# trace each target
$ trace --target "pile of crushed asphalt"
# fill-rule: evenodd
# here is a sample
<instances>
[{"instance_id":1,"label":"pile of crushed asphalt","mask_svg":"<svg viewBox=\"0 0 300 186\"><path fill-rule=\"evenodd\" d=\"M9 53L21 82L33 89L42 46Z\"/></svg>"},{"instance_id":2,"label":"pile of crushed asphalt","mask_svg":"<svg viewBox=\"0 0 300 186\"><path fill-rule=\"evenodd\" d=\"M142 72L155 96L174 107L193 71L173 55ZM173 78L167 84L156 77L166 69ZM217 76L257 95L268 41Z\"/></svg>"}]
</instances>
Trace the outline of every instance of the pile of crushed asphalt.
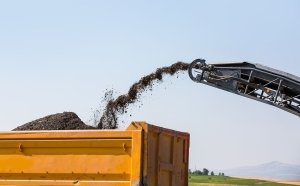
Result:
<instances>
[{"instance_id":1,"label":"pile of crushed asphalt","mask_svg":"<svg viewBox=\"0 0 300 186\"><path fill-rule=\"evenodd\" d=\"M135 82L129 89L127 93L119 96L114 99L109 91L105 93L105 98L107 102L105 108L98 124L96 128L85 124L81 120L75 113L71 112L67 112L50 115L45 117L25 124L13 129L14 131L33 130L73 130L96 129L116 129L118 126L118 119L122 114L127 113L128 107L132 104L139 100L141 94L146 91L150 90L151 92L154 84L159 83L163 81L163 76L168 75L172 76L177 73L181 71L188 71L189 63L178 62L169 66L156 69L154 72L142 77L139 81Z\"/></svg>"},{"instance_id":2,"label":"pile of crushed asphalt","mask_svg":"<svg viewBox=\"0 0 300 186\"><path fill-rule=\"evenodd\" d=\"M81 120L75 113L71 112L62 112L64 113L59 113L47 116L30 122L13 129L13 131L37 130L80 130L91 129L95 129L94 127L87 125L83 122Z\"/></svg>"}]
</instances>

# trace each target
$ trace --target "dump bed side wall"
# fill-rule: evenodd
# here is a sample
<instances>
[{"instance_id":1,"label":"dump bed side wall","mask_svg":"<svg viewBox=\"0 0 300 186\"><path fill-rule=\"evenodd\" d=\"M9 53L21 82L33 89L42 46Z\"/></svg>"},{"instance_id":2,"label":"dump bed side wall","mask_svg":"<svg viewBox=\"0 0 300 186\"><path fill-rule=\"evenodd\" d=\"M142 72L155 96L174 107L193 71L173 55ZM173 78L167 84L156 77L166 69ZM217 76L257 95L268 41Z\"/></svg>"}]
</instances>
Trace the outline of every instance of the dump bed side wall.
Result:
<instances>
[{"instance_id":1,"label":"dump bed side wall","mask_svg":"<svg viewBox=\"0 0 300 186\"><path fill-rule=\"evenodd\" d=\"M30 186L39 185L43 186L56 185L70 185L83 186L87 185L116 186L136 186L140 185L149 186L187 186L188 182L188 165L189 135L186 133L178 132L147 124L143 122L135 122L130 125L126 131L107 130L95 131L40 131L10 132L0 132L0 185L26 185Z\"/></svg>"},{"instance_id":2,"label":"dump bed side wall","mask_svg":"<svg viewBox=\"0 0 300 186\"><path fill-rule=\"evenodd\" d=\"M144 137L143 148L144 149L143 153L143 181L144 185L151 186L188 186L188 172L189 150L189 134L147 124L143 122L139 122L137 123L133 123L130 125L130 129L138 129L142 128L145 132L143 133Z\"/></svg>"},{"instance_id":3,"label":"dump bed side wall","mask_svg":"<svg viewBox=\"0 0 300 186\"><path fill-rule=\"evenodd\" d=\"M138 185L140 180L141 168L141 153L142 131L134 130L136 131L82 131L76 132L72 131L30 132L12 132L0 133L0 185L92 185L119 186Z\"/></svg>"}]
</instances>

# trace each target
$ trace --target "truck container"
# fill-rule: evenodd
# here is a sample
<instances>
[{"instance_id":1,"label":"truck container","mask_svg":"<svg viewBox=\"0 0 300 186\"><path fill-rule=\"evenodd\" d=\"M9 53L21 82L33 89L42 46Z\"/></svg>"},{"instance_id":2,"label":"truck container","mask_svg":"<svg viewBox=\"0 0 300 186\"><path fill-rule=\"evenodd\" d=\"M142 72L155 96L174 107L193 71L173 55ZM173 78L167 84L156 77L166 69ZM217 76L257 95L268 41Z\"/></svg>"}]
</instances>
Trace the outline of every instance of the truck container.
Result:
<instances>
[{"instance_id":1,"label":"truck container","mask_svg":"<svg viewBox=\"0 0 300 186\"><path fill-rule=\"evenodd\" d=\"M159 127L142 122L132 122L126 130L89 130L67 131L40 131L0 132L0 185L53 186L51 185L101 186L136 186L140 185L149 186L188 186L188 180L189 140L189 134Z\"/></svg>"}]
</instances>

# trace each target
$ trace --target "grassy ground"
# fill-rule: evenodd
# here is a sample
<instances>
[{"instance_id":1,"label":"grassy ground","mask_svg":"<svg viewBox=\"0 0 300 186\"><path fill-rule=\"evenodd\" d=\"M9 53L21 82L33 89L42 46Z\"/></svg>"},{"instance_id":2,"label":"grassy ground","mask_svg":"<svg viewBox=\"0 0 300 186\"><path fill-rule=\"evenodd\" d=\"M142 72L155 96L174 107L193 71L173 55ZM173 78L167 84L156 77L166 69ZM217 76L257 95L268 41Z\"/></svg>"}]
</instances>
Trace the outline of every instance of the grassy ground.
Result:
<instances>
[{"instance_id":1,"label":"grassy ground","mask_svg":"<svg viewBox=\"0 0 300 186\"><path fill-rule=\"evenodd\" d=\"M245 179L235 178L224 176L190 176L189 181L189 186L193 186L210 185L214 185L219 186L224 185L228 186L229 185L246 185L253 186L251 185L266 186L289 186L286 184L274 183L260 180L250 179Z\"/></svg>"}]
</instances>

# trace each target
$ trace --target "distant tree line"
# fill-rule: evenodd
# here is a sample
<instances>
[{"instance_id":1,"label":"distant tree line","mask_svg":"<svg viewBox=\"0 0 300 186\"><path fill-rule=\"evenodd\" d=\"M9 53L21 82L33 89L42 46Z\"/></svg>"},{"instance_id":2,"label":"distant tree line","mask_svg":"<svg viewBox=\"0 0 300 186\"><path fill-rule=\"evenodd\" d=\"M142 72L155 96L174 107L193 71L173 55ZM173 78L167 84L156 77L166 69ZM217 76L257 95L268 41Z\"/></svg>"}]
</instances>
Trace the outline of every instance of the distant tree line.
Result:
<instances>
[{"instance_id":1,"label":"distant tree line","mask_svg":"<svg viewBox=\"0 0 300 186\"><path fill-rule=\"evenodd\" d=\"M189 170L189 174L192 175L205 176L209 176L209 175L213 176L217 176L212 170L211 173L208 169L204 168L203 168L202 172L201 170L197 170L197 169L193 171L190 169ZM218 175L219 176L225 176L225 174L220 172Z\"/></svg>"}]
</instances>

